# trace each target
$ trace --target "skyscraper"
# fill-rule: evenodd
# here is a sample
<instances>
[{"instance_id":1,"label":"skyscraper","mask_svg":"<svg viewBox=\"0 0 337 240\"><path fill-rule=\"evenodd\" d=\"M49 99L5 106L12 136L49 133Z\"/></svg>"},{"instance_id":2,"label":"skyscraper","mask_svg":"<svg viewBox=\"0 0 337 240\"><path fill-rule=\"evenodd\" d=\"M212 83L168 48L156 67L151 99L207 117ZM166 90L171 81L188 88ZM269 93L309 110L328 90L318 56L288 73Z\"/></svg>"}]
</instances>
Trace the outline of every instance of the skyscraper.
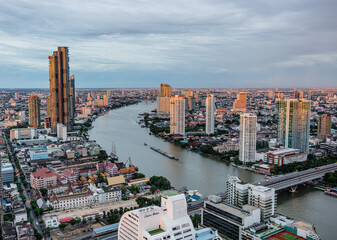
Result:
<instances>
[{"instance_id":1,"label":"skyscraper","mask_svg":"<svg viewBox=\"0 0 337 240\"><path fill-rule=\"evenodd\" d=\"M285 100L280 100L278 108L278 139L279 143L283 144L286 149L291 148L300 149L301 152L308 152L309 148L309 139L310 123L311 101L302 99L289 99Z\"/></svg>"},{"instance_id":2,"label":"skyscraper","mask_svg":"<svg viewBox=\"0 0 337 240\"><path fill-rule=\"evenodd\" d=\"M311 90L308 90L308 100L311 100Z\"/></svg>"},{"instance_id":3,"label":"skyscraper","mask_svg":"<svg viewBox=\"0 0 337 240\"><path fill-rule=\"evenodd\" d=\"M28 101L29 117L29 126L32 127L39 127L40 125L40 99L36 96L30 96Z\"/></svg>"},{"instance_id":4,"label":"skyscraper","mask_svg":"<svg viewBox=\"0 0 337 240\"><path fill-rule=\"evenodd\" d=\"M302 91L299 92L299 97L300 99L304 98L304 92Z\"/></svg>"},{"instance_id":5,"label":"skyscraper","mask_svg":"<svg viewBox=\"0 0 337 240\"><path fill-rule=\"evenodd\" d=\"M294 90L294 97L295 99L299 98L299 94L298 90Z\"/></svg>"},{"instance_id":6,"label":"skyscraper","mask_svg":"<svg viewBox=\"0 0 337 240\"><path fill-rule=\"evenodd\" d=\"M160 95L157 99L158 108L158 112L167 113L171 112L170 111L170 107L171 91L171 86L167 84L163 83L162 83L160 87Z\"/></svg>"},{"instance_id":7,"label":"skyscraper","mask_svg":"<svg viewBox=\"0 0 337 240\"><path fill-rule=\"evenodd\" d=\"M171 97L171 86L167 84L163 83L160 86L160 96L163 97Z\"/></svg>"},{"instance_id":8,"label":"skyscraper","mask_svg":"<svg viewBox=\"0 0 337 240\"><path fill-rule=\"evenodd\" d=\"M319 115L318 124L318 133L317 137L320 139L321 139L324 141L326 141L327 138L331 136L331 132L332 120L331 116L326 115L328 114L324 114L320 116Z\"/></svg>"},{"instance_id":9,"label":"skyscraper","mask_svg":"<svg viewBox=\"0 0 337 240\"><path fill-rule=\"evenodd\" d=\"M215 100L214 95L212 95L208 94L206 100L206 117L205 115L206 121L206 131L205 129L206 134L214 134L214 118L215 104Z\"/></svg>"},{"instance_id":10,"label":"skyscraper","mask_svg":"<svg viewBox=\"0 0 337 240\"><path fill-rule=\"evenodd\" d=\"M185 99L183 95L174 95L171 97L170 106L170 133L173 134L177 134L184 135L185 133Z\"/></svg>"},{"instance_id":11,"label":"skyscraper","mask_svg":"<svg viewBox=\"0 0 337 240\"><path fill-rule=\"evenodd\" d=\"M240 116L240 141L239 158L241 162L245 163L255 161L256 145L256 134L257 118L255 114L251 113L245 113L241 115Z\"/></svg>"},{"instance_id":12,"label":"skyscraper","mask_svg":"<svg viewBox=\"0 0 337 240\"><path fill-rule=\"evenodd\" d=\"M237 94L237 99L234 101L233 108L234 111L246 111L247 101L247 93L243 92L241 92Z\"/></svg>"},{"instance_id":13,"label":"skyscraper","mask_svg":"<svg viewBox=\"0 0 337 240\"><path fill-rule=\"evenodd\" d=\"M76 96L75 89L75 79L74 75L72 75L69 80L70 88L70 92L69 96L70 102L70 116L72 117L72 121L74 121L75 115L75 100ZM72 123L73 125L73 122Z\"/></svg>"},{"instance_id":14,"label":"skyscraper","mask_svg":"<svg viewBox=\"0 0 337 240\"><path fill-rule=\"evenodd\" d=\"M57 123L61 123L65 125L69 131L71 130L73 125L72 100L71 101L72 96L71 92L75 90L73 85L73 90L71 90L71 81L69 77L69 64L68 47L58 47L58 50L53 52L53 56L49 56L49 70L50 92L50 110L51 124L52 132L56 133Z\"/></svg>"}]
</instances>

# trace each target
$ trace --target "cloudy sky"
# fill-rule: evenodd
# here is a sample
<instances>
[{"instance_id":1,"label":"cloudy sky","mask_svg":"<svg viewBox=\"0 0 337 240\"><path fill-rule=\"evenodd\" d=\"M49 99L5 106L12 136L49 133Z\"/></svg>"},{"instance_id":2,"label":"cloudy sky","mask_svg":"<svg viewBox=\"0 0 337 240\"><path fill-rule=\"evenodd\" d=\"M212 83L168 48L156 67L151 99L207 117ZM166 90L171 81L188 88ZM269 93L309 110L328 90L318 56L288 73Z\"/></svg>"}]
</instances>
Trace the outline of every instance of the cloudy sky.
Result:
<instances>
[{"instance_id":1,"label":"cloudy sky","mask_svg":"<svg viewBox=\"0 0 337 240\"><path fill-rule=\"evenodd\" d=\"M77 87L157 87L162 82L166 82L175 87L337 87L337 0L237 0L233 1L217 0L67 0L40 1L36 0L0 0L0 88L11 87L48 87L48 57L59 46L68 46L70 53L70 64L71 74L75 74Z\"/></svg>"}]
</instances>

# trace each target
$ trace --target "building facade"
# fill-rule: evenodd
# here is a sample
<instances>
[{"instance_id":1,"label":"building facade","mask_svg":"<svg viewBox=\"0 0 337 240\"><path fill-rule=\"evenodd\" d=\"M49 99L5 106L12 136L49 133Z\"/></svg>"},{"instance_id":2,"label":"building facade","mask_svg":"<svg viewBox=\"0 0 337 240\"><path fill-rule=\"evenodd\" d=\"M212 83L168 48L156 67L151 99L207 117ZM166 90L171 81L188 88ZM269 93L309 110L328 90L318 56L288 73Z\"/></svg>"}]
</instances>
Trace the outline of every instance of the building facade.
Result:
<instances>
[{"instance_id":1,"label":"building facade","mask_svg":"<svg viewBox=\"0 0 337 240\"><path fill-rule=\"evenodd\" d=\"M318 124L318 133L317 137L322 140L325 141L326 141L327 138L331 136L331 132L332 120L331 116L326 115L328 114L324 114L320 116L319 115Z\"/></svg>"},{"instance_id":2,"label":"building facade","mask_svg":"<svg viewBox=\"0 0 337 240\"><path fill-rule=\"evenodd\" d=\"M50 171L49 169L43 168L35 172L30 175L30 177L31 187L35 189L46 188L50 186L56 186L57 184L57 177L58 175L54 172Z\"/></svg>"},{"instance_id":3,"label":"building facade","mask_svg":"<svg viewBox=\"0 0 337 240\"><path fill-rule=\"evenodd\" d=\"M206 121L206 128L205 130L206 134L214 134L214 128L215 122L214 118L215 104L215 100L214 95L210 94L208 94L206 100L206 117L205 115Z\"/></svg>"},{"instance_id":4,"label":"building facade","mask_svg":"<svg viewBox=\"0 0 337 240\"><path fill-rule=\"evenodd\" d=\"M40 99L36 96L30 96L28 100L29 118L29 126L32 127L39 127L40 125Z\"/></svg>"},{"instance_id":5,"label":"building facade","mask_svg":"<svg viewBox=\"0 0 337 240\"><path fill-rule=\"evenodd\" d=\"M286 100L280 100L278 108L278 142L283 145L286 149L291 148L300 149L301 152L309 152L309 142L310 124L311 102L310 100L298 99L288 99Z\"/></svg>"},{"instance_id":6,"label":"building facade","mask_svg":"<svg viewBox=\"0 0 337 240\"><path fill-rule=\"evenodd\" d=\"M193 224L187 212L187 205L185 197L183 194L176 195L168 194L166 197L164 191L161 201L161 207L153 206L138 209L124 213L119 223L118 232L118 240L126 240L130 239L139 240L171 239L173 240L177 239L192 240L196 239L196 232L193 226Z\"/></svg>"},{"instance_id":7,"label":"building facade","mask_svg":"<svg viewBox=\"0 0 337 240\"><path fill-rule=\"evenodd\" d=\"M73 122L74 118L72 113L74 113L73 106L72 95L74 91L74 85L72 91L71 89L72 82L75 78L70 79L69 74L69 60L68 47L58 47L58 50L53 52L53 56L49 56L49 71L50 93L49 115L51 118L51 126L52 132L56 132L58 123L61 123L67 126L67 130L71 130L73 126Z\"/></svg>"},{"instance_id":8,"label":"building facade","mask_svg":"<svg viewBox=\"0 0 337 240\"><path fill-rule=\"evenodd\" d=\"M255 114L249 113L245 113L240 116L240 140L239 159L244 163L255 161L256 147L256 134L257 118Z\"/></svg>"},{"instance_id":9,"label":"building facade","mask_svg":"<svg viewBox=\"0 0 337 240\"><path fill-rule=\"evenodd\" d=\"M185 133L185 99L183 95L174 95L171 97L170 106L170 132L171 134L175 134L184 135Z\"/></svg>"},{"instance_id":10,"label":"building facade","mask_svg":"<svg viewBox=\"0 0 337 240\"><path fill-rule=\"evenodd\" d=\"M241 92L237 94L237 98L234 102L233 107L233 111L246 111L247 103L247 93L243 92Z\"/></svg>"},{"instance_id":11,"label":"building facade","mask_svg":"<svg viewBox=\"0 0 337 240\"><path fill-rule=\"evenodd\" d=\"M170 113L170 100L172 93L171 95L172 90L170 85L163 83L160 86L160 94L158 98L157 99L158 108L157 111L161 113Z\"/></svg>"},{"instance_id":12,"label":"building facade","mask_svg":"<svg viewBox=\"0 0 337 240\"><path fill-rule=\"evenodd\" d=\"M10 163L3 163L1 166L1 176L2 184L3 184L7 185L14 182L14 169Z\"/></svg>"},{"instance_id":13,"label":"building facade","mask_svg":"<svg viewBox=\"0 0 337 240\"><path fill-rule=\"evenodd\" d=\"M61 141L66 141L67 139L67 127L64 125L60 123L58 123L57 126L57 138L63 140Z\"/></svg>"},{"instance_id":14,"label":"building facade","mask_svg":"<svg viewBox=\"0 0 337 240\"><path fill-rule=\"evenodd\" d=\"M225 236L225 239L241 239L243 229L247 228L247 227L260 222L260 216L261 210L253 206L245 205L241 208L225 203L221 202L217 203L210 201L205 201L204 206L202 210L202 220L201 224L204 226L217 229L220 235Z\"/></svg>"}]
</instances>

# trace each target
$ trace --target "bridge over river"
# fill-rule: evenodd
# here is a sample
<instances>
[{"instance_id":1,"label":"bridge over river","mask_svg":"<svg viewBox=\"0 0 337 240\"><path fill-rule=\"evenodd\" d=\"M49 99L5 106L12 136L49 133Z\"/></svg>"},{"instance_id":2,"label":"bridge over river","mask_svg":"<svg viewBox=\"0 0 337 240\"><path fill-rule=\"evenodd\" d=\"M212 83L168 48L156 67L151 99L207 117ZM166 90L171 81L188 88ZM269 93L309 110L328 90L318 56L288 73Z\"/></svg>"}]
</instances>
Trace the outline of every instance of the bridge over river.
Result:
<instances>
[{"instance_id":1,"label":"bridge over river","mask_svg":"<svg viewBox=\"0 0 337 240\"><path fill-rule=\"evenodd\" d=\"M289 188L291 187L293 188L300 184L308 182L322 178L325 174L329 172L333 172L337 170L337 163L333 163L335 164L331 164L299 172L292 173L282 176L276 177L259 183L256 185L267 186L265 187L275 188L276 191Z\"/></svg>"}]
</instances>

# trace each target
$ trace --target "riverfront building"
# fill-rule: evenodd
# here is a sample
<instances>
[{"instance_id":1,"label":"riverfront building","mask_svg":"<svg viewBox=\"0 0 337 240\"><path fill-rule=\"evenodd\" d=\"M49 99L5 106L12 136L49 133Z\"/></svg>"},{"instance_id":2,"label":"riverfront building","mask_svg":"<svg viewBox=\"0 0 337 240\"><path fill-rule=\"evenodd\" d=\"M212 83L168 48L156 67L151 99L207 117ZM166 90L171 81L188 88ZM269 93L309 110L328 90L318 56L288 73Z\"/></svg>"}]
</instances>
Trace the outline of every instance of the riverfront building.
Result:
<instances>
[{"instance_id":1,"label":"riverfront building","mask_svg":"<svg viewBox=\"0 0 337 240\"><path fill-rule=\"evenodd\" d=\"M206 130L206 134L214 134L214 118L215 104L215 100L214 95L210 95L212 94L208 95L207 94L206 103Z\"/></svg>"},{"instance_id":2,"label":"riverfront building","mask_svg":"<svg viewBox=\"0 0 337 240\"><path fill-rule=\"evenodd\" d=\"M257 118L255 114L249 113L245 113L240 116L240 142L239 159L244 163L255 161L256 147L256 134Z\"/></svg>"},{"instance_id":3,"label":"riverfront building","mask_svg":"<svg viewBox=\"0 0 337 240\"><path fill-rule=\"evenodd\" d=\"M279 143L283 144L286 149L289 148L300 149L301 152L308 152L309 148L310 117L311 107L311 101L302 99L288 99L286 100L280 100L278 108L278 118L279 116L278 125L278 139Z\"/></svg>"},{"instance_id":4,"label":"riverfront building","mask_svg":"<svg viewBox=\"0 0 337 240\"><path fill-rule=\"evenodd\" d=\"M301 153L299 149L295 149L289 148L287 149L279 149L274 151L270 151L264 154L263 162L269 165L280 166L284 164L287 164L295 162L303 162L307 160L307 153Z\"/></svg>"},{"instance_id":5,"label":"riverfront building","mask_svg":"<svg viewBox=\"0 0 337 240\"><path fill-rule=\"evenodd\" d=\"M174 95L171 97L170 106L170 132L171 134L175 134L184 135L185 133L185 99L183 95Z\"/></svg>"},{"instance_id":6,"label":"riverfront building","mask_svg":"<svg viewBox=\"0 0 337 240\"><path fill-rule=\"evenodd\" d=\"M320 116L319 115L318 124L318 133L317 137L320 139L321 139L324 141L326 141L327 138L331 136L331 132L332 120L331 116L326 115L328 114L324 114Z\"/></svg>"},{"instance_id":7,"label":"riverfront building","mask_svg":"<svg viewBox=\"0 0 337 240\"><path fill-rule=\"evenodd\" d=\"M277 198L276 199L275 189L261 186L257 186L255 185L242 182L238 177L232 176L228 178L226 185L226 202L230 204L241 208L242 207L247 204L254 206L261 209L261 219L262 221L267 219L271 216L275 214L276 210Z\"/></svg>"},{"instance_id":8,"label":"riverfront building","mask_svg":"<svg viewBox=\"0 0 337 240\"><path fill-rule=\"evenodd\" d=\"M222 202L217 203L210 201L205 201L204 206L202 210L202 224L203 226L217 229L220 235L225 237L229 239L241 239L243 229L260 222L260 216L261 210L255 206L245 205L241 208Z\"/></svg>"},{"instance_id":9,"label":"riverfront building","mask_svg":"<svg viewBox=\"0 0 337 240\"><path fill-rule=\"evenodd\" d=\"M36 96L30 96L28 100L29 118L29 126L32 127L39 127L40 125L40 99Z\"/></svg>"},{"instance_id":10,"label":"riverfront building","mask_svg":"<svg viewBox=\"0 0 337 240\"><path fill-rule=\"evenodd\" d=\"M243 112L246 111L247 101L247 93L243 92L241 92L237 94L237 98L234 102L233 107L233 111L239 111Z\"/></svg>"},{"instance_id":11,"label":"riverfront building","mask_svg":"<svg viewBox=\"0 0 337 240\"><path fill-rule=\"evenodd\" d=\"M157 111L161 113L170 113L170 106L171 90L171 86L167 84L163 83L160 86L160 95L157 99L158 108Z\"/></svg>"},{"instance_id":12,"label":"riverfront building","mask_svg":"<svg viewBox=\"0 0 337 240\"><path fill-rule=\"evenodd\" d=\"M73 126L74 117L73 113L75 112L74 108L74 78L69 78L69 62L68 47L58 47L58 50L54 52L52 56L49 56L49 70L50 92L49 109L48 109L51 119L51 124L52 132L56 132L58 123L61 123L66 126L68 130L71 130Z\"/></svg>"}]
</instances>

